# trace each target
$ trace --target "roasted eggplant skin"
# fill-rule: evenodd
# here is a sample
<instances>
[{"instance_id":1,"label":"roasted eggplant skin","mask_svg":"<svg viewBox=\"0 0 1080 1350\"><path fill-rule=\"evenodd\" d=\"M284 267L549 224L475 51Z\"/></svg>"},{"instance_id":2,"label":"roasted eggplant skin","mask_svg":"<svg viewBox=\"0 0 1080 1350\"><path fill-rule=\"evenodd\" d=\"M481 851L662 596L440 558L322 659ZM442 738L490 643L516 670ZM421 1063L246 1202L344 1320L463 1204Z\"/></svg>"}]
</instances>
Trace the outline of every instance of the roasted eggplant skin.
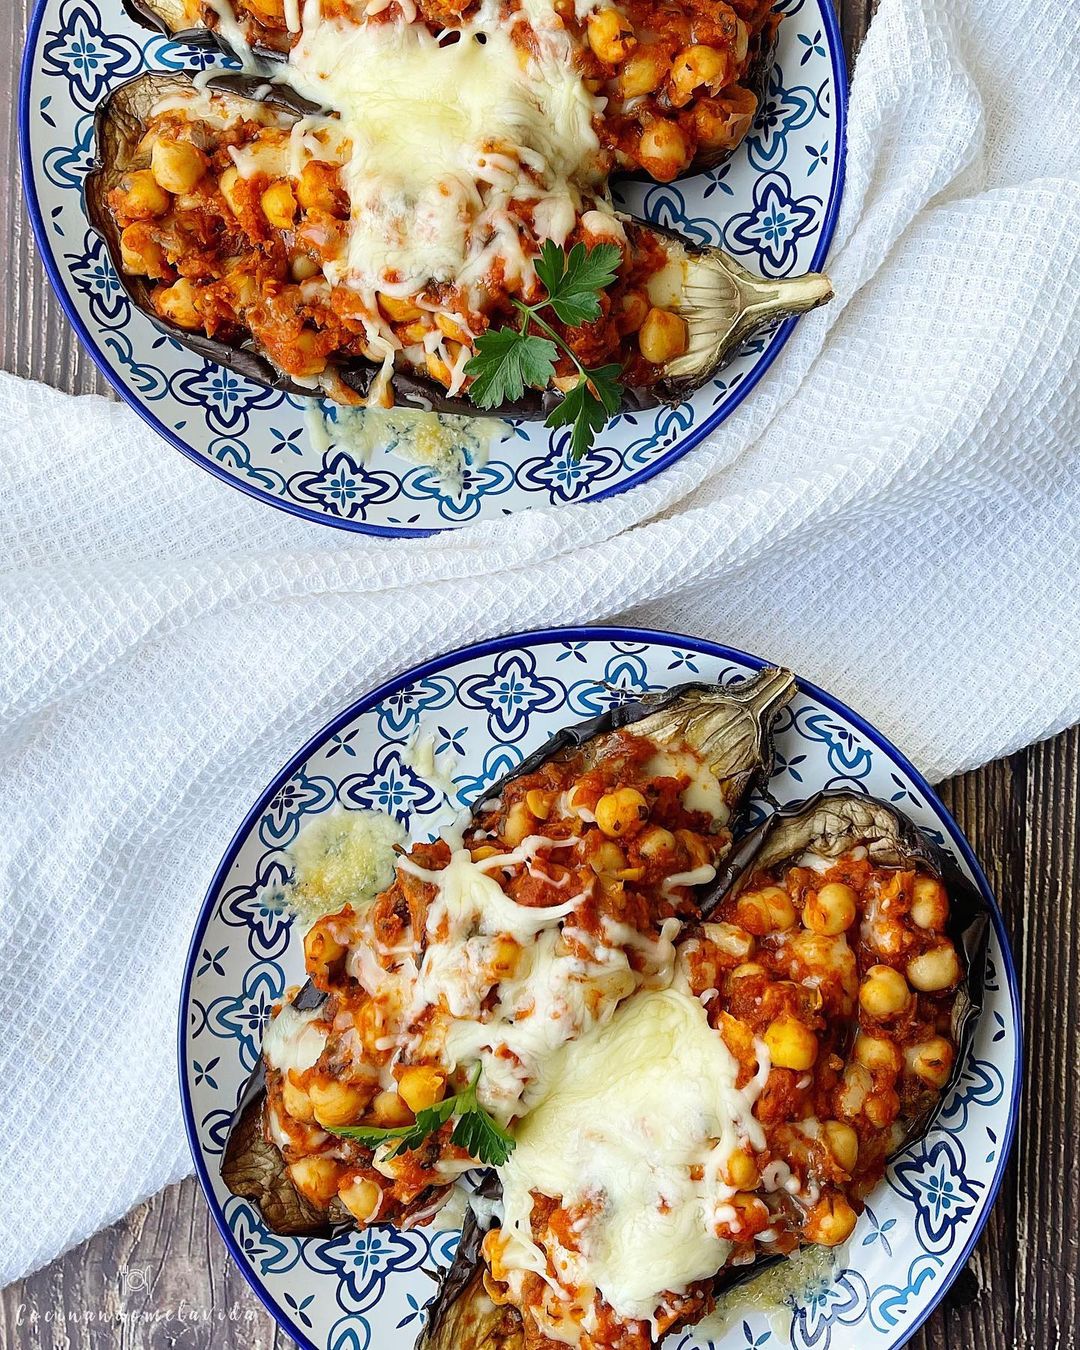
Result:
<instances>
[{"instance_id":1,"label":"roasted eggplant skin","mask_svg":"<svg viewBox=\"0 0 1080 1350\"><path fill-rule=\"evenodd\" d=\"M524 1331L521 1316L514 1307L494 1304L486 1292L483 1279L486 1267L481 1252L484 1232L471 1205L467 1211L460 1239L451 1266L440 1279L438 1290L425 1309L425 1320L414 1350L524 1350ZM498 1177L489 1172L475 1192L485 1200L496 1201L502 1196Z\"/></svg>"},{"instance_id":2,"label":"roasted eggplant skin","mask_svg":"<svg viewBox=\"0 0 1080 1350\"><path fill-rule=\"evenodd\" d=\"M95 162L84 183L85 208L90 225L103 240L120 283L133 305L162 333L203 358L223 366L260 385L304 397L312 397L315 391L281 372L248 341L230 342L190 331L164 320L152 306L148 279L128 274L123 267L119 229L108 204L108 194L131 167L143 167L137 160L137 148L143 136L142 120L158 101L170 95L187 93L194 87L191 75L152 72L143 74L117 88L98 108L95 117ZM261 92L264 102L302 118L318 109L283 86L274 86L268 93L265 82L253 76L224 74L209 82L209 88L249 99ZM377 368L371 367L369 383Z\"/></svg>"},{"instance_id":3,"label":"roasted eggplant skin","mask_svg":"<svg viewBox=\"0 0 1080 1350\"><path fill-rule=\"evenodd\" d=\"M664 404L676 406L710 380L748 338L788 317L814 308L832 298L831 285L821 273L773 281L756 278L722 250L695 245L672 230L638 221L638 226L661 237L673 258L682 255L694 303L679 307L690 331L690 353L672 361L649 386L624 387L621 411L641 411ZM118 87L99 107L95 116L95 161L84 187L87 218L105 245L119 281L132 304L163 334L206 360L213 361L262 386L309 398L320 396L320 388L299 382L271 363L251 337L213 338L166 321L153 307L148 279L128 274L123 265L119 228L107 197L130 169L145 167L146 152L141 149L146 117L161 98L192 92L195 78L189 74L148 72ZM520 398L481 412L466 396L451 396L440 383L418 373L397 369L390 380L396 405L472 417L486 416L538 421L545 418L563 397L556 390L529 390ZM299 119L319 109L283 85L271 85L253 75L224 74L209 81L209 89L226 96L258 100ZM331 372L364 401L382 367L360 356L331 365Z\"/></svg>"},{"instance_id":4,"label":"roasted eggplant skin","mask_svg":"<svg viewBox=\"0 0 1080 1350\"><path fill-rule=\"evenodd\" d=\"M733 813L752 789L767 780L772 766L772 722L795 692L794 676L784 669L766 668L742 682L727 686L692 681L612 707L598 716L559 730L486 792L481 803L501 794L506 785L558 756L576 751L615 731L651 721L654 726L681 703L689 703L699 716L716 719L719 708L724 715L712 738L721 742L715 757L708 751L715 772L730 784L729 795ZM264 1136L263 1114L266 1097L265 1067L261 1058L239 1097L222 1155L221 1176L230 1191L257 1204L270 1230L285 1235L328 1235L337 1225L353 1223L349 1212L335 1202L328 1213L314 1208L293 1186L280 1150ZM309 981L292 1002L300 1012L319 1007L327 996ZM414 1212L419 1221L441 1197L432 1190L417 1198Z\"/></svg>"}]
</instances>

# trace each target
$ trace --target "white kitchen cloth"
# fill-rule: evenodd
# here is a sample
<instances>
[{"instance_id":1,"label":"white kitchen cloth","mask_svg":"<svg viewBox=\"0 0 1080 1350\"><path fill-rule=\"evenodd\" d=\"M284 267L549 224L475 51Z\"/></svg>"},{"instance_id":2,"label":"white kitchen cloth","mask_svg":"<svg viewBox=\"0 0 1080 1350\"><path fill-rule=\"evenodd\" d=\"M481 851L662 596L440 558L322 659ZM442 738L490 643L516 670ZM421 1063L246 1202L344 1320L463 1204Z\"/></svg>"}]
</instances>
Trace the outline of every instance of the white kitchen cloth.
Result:
<instances>
[{"instance_id":1,"label":"white kitchen cloth","mask_svg":"<svg viewBox=\"0 0 1080 1350\"><path fill-rule=\"evenodd\" d=\"M0 1284L37 1267L190 1170L175 1087L174 1034L180 969L200 898L232 831L273 771L332 714L368 687L412 663L467 641L533 625L623 619L705 635L790 665L865 713L934 779L1010 751L1080 719L1080 422L1075 402L1080 331L1080 24L1061 0L884 0L858 61L851 98L847 189L829 267L837 299L802 322L772 372L709 442L644 486L604 502L544 510L420 541L379 541L301 522L249 500L169 450L126 408L0 377L0 733L4 890L0 907L0 1077L5 1093L0 1161Z\"/></svg>"}]
</instances>

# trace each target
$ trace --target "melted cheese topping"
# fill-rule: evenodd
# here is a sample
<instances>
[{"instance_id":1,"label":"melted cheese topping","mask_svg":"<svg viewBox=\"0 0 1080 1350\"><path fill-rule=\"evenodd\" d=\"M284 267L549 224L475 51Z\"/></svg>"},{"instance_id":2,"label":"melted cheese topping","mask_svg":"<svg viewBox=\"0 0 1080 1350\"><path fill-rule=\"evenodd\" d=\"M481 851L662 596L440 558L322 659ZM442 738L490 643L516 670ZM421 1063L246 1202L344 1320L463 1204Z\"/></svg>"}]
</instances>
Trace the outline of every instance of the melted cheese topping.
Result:
<instances>
[{"instance_id":1,"label":"melted cheese topping","mask_svg":"<svg viewBox=\"0 0 1080 1350\"><path fill-rule=\"evenodd\" d=\"M724 799L722 784L710 767L697 756L687 751L663 750L654 755L645 767L645 772L651 777L686 777L690 780L680 796L686 810L704 812L721 825L727 824L730 818L730 809Z\"/></svg>"},{"instance_id":2,"label":"melted cheese topping","mask_svg":"<svg viewBox=\"0 0 1080 1350\"><path fill-rule=\"evenodd\" d=\"M320 1023L321 1009L300 1011L290 1004L285 1004L270 1022L264 1035L263 1052L270 1066L284 1073L291 1069L300 1073L312 1067L318 1060L325 1046L328 1030L325 1023Z\"/></svg>"},{"instance_id":3,"label":"melted cheese topping","mask_svg":"<svg viewBox=\"0 0 1080 1350\"><path fill-rule=\"evenodd\" d=\"M579 1252L558 1248L554 1256L560 1285L598 1290L621 1318L654 1319L663 1291L683 1292L691 1282L712 1276L726 1261L732 1246L714 1233L719 1209L736 1193L719 1179L725 1161L740 1144L764 1147L764 1131L751 1112L769 1070L767 1051L759 1045L759 1074L746 1088L737 1089L738 1064L696 999L680 987L640 993L617 1011L606 1026L597 1027L547 1061L539 1103L516 1128L517 1146L502 1172L506 1247L501 1260L511 1272L534 1271L551 1283L546 1260L531 1236L532 1190L562 1201L563 1207L590 1206L576 1226ZM690 1176L696 1166L704 1170L700 1182Z\"/></svg>"},{"instance_id":4,"label":"melted cheese topping","mask_svg":"<svg viewBox=\"0 0 1080 1350\"><path fill-rule=\"evenodd\" d=\"M326 267L328 280L360 290L412 295L433 280L470 286L483 283L497 261L509 282L531 281L532 268L523 249L515 205L523 200L542 204L539 218L553 236L564 238L583 203L583 189L599 189L598 141L591 119L604 104L588 92L579 74L571 68L569 39L549 0L529 0L528 8L502 18L493 0L463 24L457 41L434 37L424 26L390 22L355 23L322 18L319 0L305 0L301 37L290 55L289 83L306 98L336 110L351 147L341 172L353 206L347 255ZM533 30L535 51L530 55L512 39L518 24Z\"/></svg>"}]
</instances>

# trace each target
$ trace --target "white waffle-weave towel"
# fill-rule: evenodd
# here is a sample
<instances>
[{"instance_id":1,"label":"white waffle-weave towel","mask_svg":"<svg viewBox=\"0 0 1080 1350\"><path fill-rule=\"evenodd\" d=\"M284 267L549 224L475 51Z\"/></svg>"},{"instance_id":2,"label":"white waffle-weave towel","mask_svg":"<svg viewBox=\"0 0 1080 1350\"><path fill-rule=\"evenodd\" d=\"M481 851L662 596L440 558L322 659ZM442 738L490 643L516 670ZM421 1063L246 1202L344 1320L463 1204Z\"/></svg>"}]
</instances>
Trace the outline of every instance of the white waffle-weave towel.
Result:
<instances>
[{"instance_id":1,"label":"white waffle-weave towel","mask_svg":"<svg viewBox=\"0 0 1080 1350\"><path fill-rule=\"evenodd\" d=\"M0 1077L6 1092L0 1159L0 1284L40 1265L189 1170L175 1083L174 1024L180 968L199 898L233 829L272 771L326 719L366 687L423 658L472 639L535 625L620 618L709 636L782 662L839 694L898 742L932 778L989 760L1080 718L1080 423L1075 399L1080 330L1080 24L1061 0L883 0L853 75L847 193L829 266L838 298L805 320L756 394L705 445L640 489L604 502L543 512L418 542L380 542L302 523L246 499L166 448L125 408L0 377L0 731L3 892L0 903Z\"/></svg>"}]
</instances>

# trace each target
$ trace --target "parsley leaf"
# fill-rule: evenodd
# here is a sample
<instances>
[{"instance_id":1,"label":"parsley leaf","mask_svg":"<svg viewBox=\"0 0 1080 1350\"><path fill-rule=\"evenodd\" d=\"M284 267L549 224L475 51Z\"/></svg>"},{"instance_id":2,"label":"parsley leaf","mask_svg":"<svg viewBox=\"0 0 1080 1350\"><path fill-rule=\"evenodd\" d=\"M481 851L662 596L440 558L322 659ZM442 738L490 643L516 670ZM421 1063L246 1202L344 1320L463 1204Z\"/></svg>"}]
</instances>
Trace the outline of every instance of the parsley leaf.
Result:
<instances>
[{"instance_id":1,"label":"parsley leaf","mask_svg":"<svg viewBox=\"0 0 1080 1350\"><path fill-rule=\"evenodd\" d=\"M619 365L610 365L587 372L550 412L544 424L552 428L572 424L571 455L576 462L589 449L597 433L602 430L608 418L619 409L622 391L617 381L622 369Z\"/></svg>"},{"instance_id":2,"label":"parsley leaf","mask_svg":"<svg viewBox=\"0 0 1080 1350\"><path fill-rule=\"evenodd\" d=\"M473 1157L490 1166L499 1166L505 1163L515 1146L515 1141L508 1131L498 1125L479 1104L476 1091L481 1071L479 1063L466 1088L457 1094L420 1111L412 1124L393 1128L383 1128L360 1125L340 1127L328 1131L334 1135L356 1140L373 1149L390 1140L397 1140L397 1146L386 1155L391 1159L418 1148L453 1116L458 1116L450 1141L465 1149Z\"/></svg>"},{"instance_id":3,"label":"parsley leaf","mask_svg":"<svg viewBox=\"0 0 1080 1350\"><path fill-rule=\"evenodd\" d=\"M463 1148L472 1157L476 1158L490 1166L498 1167L506 1163L516 1143L513 1137L480 1108L461 1114L456 1124L451 1138L453 1143Z\"/></svg>"},{"instance_id":4,"label":"parsley leaf","mask_svg":"<svg viewBox=\"0 0 1080 1350\"><path fill-rule=\"evenodd\" d=\"M465 364L465 373L475 377L468 391L470 397L479 407L488 408L520 398L526 385L543 389L553 376L558 351L554 343L545 338L528 335L513 329L503 328L485 333L476 338L476 354Z\"/></svg>"},{"instance_id":5,"label":"parsley leaf","mask_svg":"<svg viewBox=\"0 0 1080 1350\"><path fill-rule=\"evenodd\" d=\"M603 427L608 417L603 405L590 391L586 377L582 376L577 385L564 394L563 400L551 410L545 422L546 427L556 428L565 425L572 425L571 442L571 456L574 461L579 460L592 443L596 435Z\"/></svg>"},{"instance_id":6,"label":"parsley leaf","mask_svg":"<svg viewBox=\"0 0 1080 1350\"><path fill-rule=\"evenodd\" d=\"M481 409L520 399L526 385L545 390L552 380L560 350L576 367L580 378L550 413L545 424L551 428L572 425L571 452L575 461L582 458L609 417L617 412L622 399L621 366L611 364L588 371L566 340L542 316L542 310L551 309L562 324L573 329L598 318L601 311L599 292L614 282L622 256L617 244L602 244L589 248L578 242L567 252L550 240L544 242L533 267L547 292L547 299L530 305L515 299L512 303L522 316L520 327L491 330L477 338L476 351L463 368L473 379L466 393ZM529 334L530 323L546 334L547 338Z\"/></svg>"},{"instance_id":7,"label":"parsley leaf","mask_svg":"<svg viewBox=\"0 0 1080 1350\"><path fill-rule=\"evenodd\" d=\"M587 250L583 243L576 243L567 254L550 240L542 245L540 257L535 262L536 273L548 293L548 302L561 322L572 328L596 320L600 314L599 293L613 282L621 259L621 251L616 244L601 244Z\"/></svg>"}]
</instances>

